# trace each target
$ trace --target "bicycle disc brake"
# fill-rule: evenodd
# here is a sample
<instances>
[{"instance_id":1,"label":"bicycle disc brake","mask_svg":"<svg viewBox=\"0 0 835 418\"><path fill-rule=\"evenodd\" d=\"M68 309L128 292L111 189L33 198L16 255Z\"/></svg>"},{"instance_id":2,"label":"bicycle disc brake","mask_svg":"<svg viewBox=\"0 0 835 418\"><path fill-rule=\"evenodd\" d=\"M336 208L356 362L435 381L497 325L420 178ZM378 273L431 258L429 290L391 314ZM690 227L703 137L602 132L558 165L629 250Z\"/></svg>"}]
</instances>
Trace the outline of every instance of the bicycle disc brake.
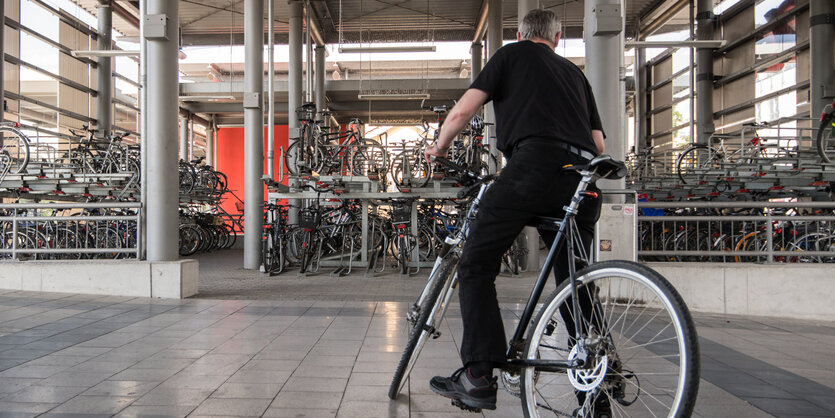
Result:
<instances>
[{"instance_id":1,"label":"bicycle disc brake","mask_svg":"<svg viewBox=\"0 0 835 418\"><path fill-rule=\"evenodd\" d=\"M574 388L580 391L588 392L598 387L603 381L606 376L608 368L608 355L599 355L593 357L593 363L590 368L576 369L568 369L567 373L569 380ZM573 347L567 360L572 361L578 357L579 353L579 344Z\"/></svg>"}]
</instances>

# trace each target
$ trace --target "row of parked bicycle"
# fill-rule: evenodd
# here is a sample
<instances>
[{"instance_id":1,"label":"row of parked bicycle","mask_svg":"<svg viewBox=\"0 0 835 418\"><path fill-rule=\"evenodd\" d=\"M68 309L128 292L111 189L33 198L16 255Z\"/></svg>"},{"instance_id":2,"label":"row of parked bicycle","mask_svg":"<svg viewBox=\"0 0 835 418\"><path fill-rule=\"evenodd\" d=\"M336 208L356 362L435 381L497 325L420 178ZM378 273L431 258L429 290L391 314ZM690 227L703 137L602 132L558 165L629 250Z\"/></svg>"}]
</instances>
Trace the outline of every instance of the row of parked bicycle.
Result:
<instances>
[{"instance_id":1,"label":"row of parked bicycle","mask_svg":"<svg viewBox=\"0 0 835 418\"><path fill-rule=\"evenodd\" d=\"M446 105L429 108L437 114L438 128L433 128L427 120L422 122L423 132L417 140L401 141L395 145L390 145L385 133L375 139L365 138L362 131L363 122L358 119L352 119L344 131L333 131L325 127L321 121L327 119L327 112L316 113L315 105L305 104L296 111L301 125L298 138L291 138L291 145L282 152L282 162L288 174L292 176L306 177L316 173L320 175L363 176L380 183L385 191L389 176L398 190L405 191L412 188L425 187L430 180L443 178L443 173L436 173L434 165L428 163L423 156L423 150L436 140L443 121L442 115L447 111ZM483 140L485 123L481 117L476 116L453 144L449 155L450 159L477 172L487 172L491 167L495 169L496 160Z\"/></svg>"},{"instance_id":2,"label":"row of parked bicycle","mask_svg":"<svg viewBox=\"0 0 835 418\"><path fill-rule=\"evenodd\" d=\"M347 274L361 257L363 245L362 226L362 206L357 200L343 199L313 199L311 204L298 210L298 223L289 223L290 205L266 204L262 245L262 262L265 272L272 275L294 268L301 274L318 271L324 264L343 269ZM369 206L366 249L368 261L365 266L370 274L383 272L389 263L404 275L417 273L424 264L434 259L445 238L456 231L466 213L466 204L452 200L428 199L391 199L371 201ZM522 236L503 257L503 271L517 275L525 266L526 251Z\"/></svg>"},{"instance_id":3,"label":"row of parked bicycle","mask_svg":"<svg viewBox=\"0 0 835 418\"><path fill-rule=\"evenodd\" d=\"M639 259L646 261L735 262L830 263L835 262L835 220L826 218L833 216L833 210L817 210L813 217L801 216L797 210L771 210L768 217L760 210L749 209L743 211L699 210L670 210L655 214L658 220L644 220L639 223ZM700 221L695 217L713 217Z\"/></svg>"},{"instance_id":4,"label":"row of parked bicycle","mask_svg":"<svg viewBox=\"0 0 835 418\"><path fill-rule=\"evenodd\" d=\"M15 217L19 219L0 221L0 234L2 238L2 249L0 259L35 260L61 259L118 258L135 258L137 245L137 228L136 211L129 209L60 210L56 209L31 209L27 210L0 210L0 217Z\"/></svg>"}]
</instances>

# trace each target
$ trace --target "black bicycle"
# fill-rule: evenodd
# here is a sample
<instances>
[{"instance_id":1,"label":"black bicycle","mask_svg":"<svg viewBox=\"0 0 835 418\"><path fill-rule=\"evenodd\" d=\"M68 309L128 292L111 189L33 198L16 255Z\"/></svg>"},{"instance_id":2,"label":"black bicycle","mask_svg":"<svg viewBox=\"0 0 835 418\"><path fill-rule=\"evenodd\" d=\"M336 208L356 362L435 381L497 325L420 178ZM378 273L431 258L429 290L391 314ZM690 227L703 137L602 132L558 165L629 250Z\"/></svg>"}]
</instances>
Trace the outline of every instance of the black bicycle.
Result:
<instances>
[{"instance_id":1,"label":"black bicycle","mask_svg":"<svg viewBox=\"0 0 835 418\"><path fill-rule=\"evenodd\" d=\"M695 325L682 298L665 278L646 266L630 261L608 261L592 263L582 244L575 220L581 201L600 196L586 189L599 178L622 178L626 172L625 164L602 155L584 166L571 166L563 169L577 171L582 177L563 219L539 217L530 226L556 231L556 237L511 340L501 378L504 388L520 398L526 416L554 415L571 417L614 416L690 416L695 405L699 381L699 352ZM468 235L469 225L493 176L483 176L437 157L437 162L455 171L469 184L458 196L474 196L458 233L447 238L420 296L407 312L410 336L389 389L389 397L395 399L427 340L440 336L440 325L457 284L456 270L463 243ZM557 254L563 245L575 262L588 265L576 272L574 263L569 263L569 277L539 303ZM469 411L474 409L453 400L453 404Z\"/></svg>"},{"instance_id":2,"label":"black bicycle","mask_svg":"<svg viewBox=\"0 0 835 418\"><path fill-rule=\"evenodd\" d=\"M823 161L828 163L835 160L835 104L828 104L825 108L820 117L820 121L816 141L819 155L820 155Z\"/></svg>"}]
</instances>

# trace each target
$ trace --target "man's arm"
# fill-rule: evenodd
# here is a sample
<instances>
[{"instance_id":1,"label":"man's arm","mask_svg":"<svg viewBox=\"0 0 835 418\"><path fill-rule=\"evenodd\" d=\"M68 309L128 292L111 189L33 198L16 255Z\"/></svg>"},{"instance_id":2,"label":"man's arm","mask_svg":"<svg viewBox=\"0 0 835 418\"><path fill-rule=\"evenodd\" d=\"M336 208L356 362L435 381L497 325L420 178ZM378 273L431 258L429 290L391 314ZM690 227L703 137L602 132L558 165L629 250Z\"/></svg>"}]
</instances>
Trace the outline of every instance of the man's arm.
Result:
<instances>
[{"instance_id":1,"label":"man's arm","mask_svg":"<svg viewBox=\"0 0 835 418\"><path fill-rule=\"evenodd\" d=\"M461 131L483 105L488 97L487 93L479 89L471 88L464 93L445 119L437 141L433 147L429 147L424 151L427 158L431 155L441 157L445 157L450 146L453 140Z\"/></svg>"},{"instance_id":2,"label":"man's arm","mask_svg":"<svg viewBox=\"0 0 835 418\"><path fill-rule=\"evenodd\" d=\"M597 149L599 155L603 153L605 149L603 132L600 130L592 130L592 137L595 145Z\"/></svg>"}]
</instances>

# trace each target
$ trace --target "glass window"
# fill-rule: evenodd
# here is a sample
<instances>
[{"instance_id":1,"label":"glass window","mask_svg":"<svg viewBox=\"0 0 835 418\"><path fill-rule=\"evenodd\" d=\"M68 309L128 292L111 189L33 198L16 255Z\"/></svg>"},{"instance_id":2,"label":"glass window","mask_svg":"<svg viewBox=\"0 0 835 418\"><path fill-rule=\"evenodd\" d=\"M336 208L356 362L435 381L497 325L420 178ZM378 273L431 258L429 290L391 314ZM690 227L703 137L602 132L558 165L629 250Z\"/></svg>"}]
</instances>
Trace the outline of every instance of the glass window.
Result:
<instances>
[{"instance_id":1,"label":"glass window","mask_svg":"<svg viewBox=\"0 0 835 418\"><path fill-rule=\"evenodd\" d=\"M713 12L718 15L723 13L731 7L740 2L742 0L724 0L715 5L714 8Z\"/></svg>"},{"instance_id":2,"label":"glass window","mask_svg":"<svg viewBox=\"0 0 835 418\"><path fill-rule=\"evenodd\" d=\"M684 100L684 101L677 103L673 106L673 121L672 126L675 127L690 123L690 100ZM690 130L689 125L686 127L673 132L673 147L679 147L684 146L690 143Z\"/></svg>"},{"instance_id":3,"label":"glass window","mask_svg":"<svg viewBox=\"0 0 835 418\"><path fill-rule=\"evenodd\" d=\"M783 117L787 117L794 116L797 112L797 96L796 92L793 91L774 98L760 102L756 104L756 121L763 122L774 121Z\"/></svg>"},{"instance_id":4,"label":"glass window","mask_svg":"<svg viewBox=\"0 0 835 418\"><path fill-rule=\"evenodd\" d=\"M797 78L796 73L796 58L792 57L786 61L773 65L757 72L755 90L756 97L761 97L770 93L786 88L794 86Z\"/></svg>"},{"instance_id":5,"label":"glass window","mask_svg":"<svg viewBox=\"0 0 835 418\"><path fill-rule=\"evenodd\" d=\"M58 50L52 46L26 33L22 32L20 34L21 49L20 58L24 61L56 74L58 73Z\"/></svg>"},{"instance_id":6,"label":"glass window","mask_svg":"<svg viewBox=\"0 0 835 418\"><path fill-rule=\"evenodd\" d=\"M690 72L685 73L680 75L673 80L673 100L689 96L690 92Z\"/></svg>"},{"instance_id":7,"label":"glass window","mask_svg":"<svg viewBox=\"0 0 835 418\"><path fill-rule=\"evenodd\" d=\"M23 0L20 5L20 24L36 31L41 35L55 41L59 41L58 26L58 17L51 12L37 4L29 0Z\"/></svg>"},{"instance_id":8,"label":"glass window","mask_svg":"<svg viewBox=\"0 0 835 418\"><path fill-rule=\"evenodd\" d=\"M758 27L771 22L781 15L794 9L796 5L794 0L758 0L755 6L755 26ZM775 30L779 31L783 31L788 24L779 24ZM794 33L794 26L792 22L791 33Z\"/></svg>"}]
</instances>

